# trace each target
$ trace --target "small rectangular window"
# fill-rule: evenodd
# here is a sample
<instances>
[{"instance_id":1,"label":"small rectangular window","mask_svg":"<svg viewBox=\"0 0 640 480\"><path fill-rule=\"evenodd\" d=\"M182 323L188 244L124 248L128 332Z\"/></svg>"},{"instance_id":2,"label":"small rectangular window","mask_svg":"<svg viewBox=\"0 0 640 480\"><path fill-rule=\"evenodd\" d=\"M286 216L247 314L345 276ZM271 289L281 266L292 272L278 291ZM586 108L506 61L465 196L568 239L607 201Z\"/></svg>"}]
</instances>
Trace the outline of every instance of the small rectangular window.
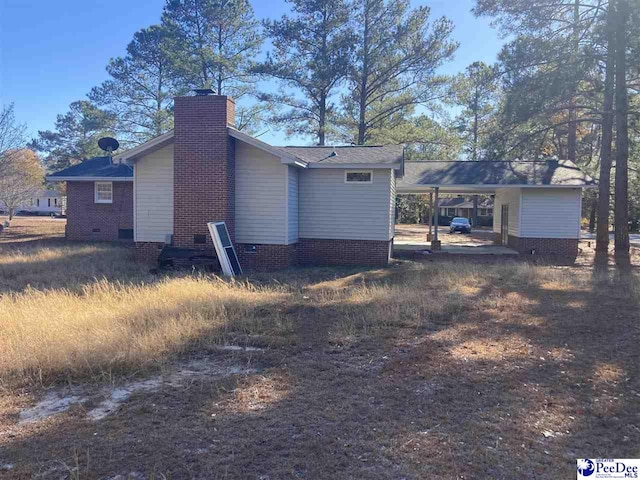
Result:
<instances>
[{"instance_id":1,"label":"small rectangular window","mask_svg":"<svg viewBox=\"0 0 640 480\"><path fill-rule=\"evenodd\" d=\"M48 198L48 207L51 207L51 200L52 199Z\"/></svg>"},{"instance_id":2,"label":"small rectangular window","mask_svg":"<svg viewBox=\"0 0 640 480\"><path fill-rule=\"evenodd\" d=\"M38 206L39 208L40 204L40 200L39 197L36 201L36 206Z\"/></svg>"},{"instance_id":3,"label":"small rectangular window","mask_svg":"<svg viewBox=\"0 0 640 480\"><path fill-rule=\"evenodd\" d=\"M345 171L345 183L364 184L369 184L373 183L373 171Z\"/></svg>"},{"instance_id":4,"label":"small rectangular window","mask_svg":"<svg viewBox=\"0 0 640 480\"><path fill-rule=\"evenodd\" d=\"M95 182L95 203L113 203L113 182Z\"/></svg>"}]
</instances>

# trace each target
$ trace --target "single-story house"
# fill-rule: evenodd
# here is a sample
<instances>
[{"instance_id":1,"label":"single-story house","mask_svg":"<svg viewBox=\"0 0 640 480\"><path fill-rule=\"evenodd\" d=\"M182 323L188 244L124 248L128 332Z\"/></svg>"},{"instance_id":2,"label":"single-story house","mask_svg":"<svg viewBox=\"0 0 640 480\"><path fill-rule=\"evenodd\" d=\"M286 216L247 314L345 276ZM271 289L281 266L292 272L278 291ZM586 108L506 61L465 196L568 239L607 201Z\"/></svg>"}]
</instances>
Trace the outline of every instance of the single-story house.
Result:
<instances>
[{"instance_id":1,"label":"single-story house","mask_svg":"<svg viewBox=\"0 0 640 480\"><path fill-rule=\"evenodd\" d=\"M439 214L440 216L449 217L463 217L471 219L473 216L474 203L472 199L461 196L456 197L442 198L438 201ZM489 198L480 198L477 206L478 212L478 216L485 217L489 217L493 216L493 201Z\"/></svg>"},{"instance_id":2,"label":"single-story house","mask_svg":"<svg viewBox=\"0 0 640 480\"><path fill-rule=\"evenodd\" d=\"M235 104L228 96L202 94L175 98L174 130L118 155L94 158L48 176L49 181L67 181L67 238L74 240L134 240L138 259L155 260L165 246L213 251L213 245L207 229L207 222L225 221L243 267L275 269L297 264L345 264L386 265L391 257L394 234L396 180L405 174L404 150L402 146L275 147L233 128ZM430 185L417 183L415 193L428 192ZM579 212L569 210L570 222L579 223ZM413 166L411 179L422 180ZM402 183L406 191L409 180Z\"/></svg>"},{"instance_id":3,"label":"single-story house","mask_svg":"<svg viewBox=\"0 0 640 480\"><path fill-rule=\"evenodd\" d=\"M34 215L62 215L64 212L66 201L66 196L63 194L55 190L46 190L44 189L37 192L30 198L24 202L17 208L15 213L18 213ZM0 203L0 212L6 212L7 208L1 200Z\"/></svg>"}]
</instances>

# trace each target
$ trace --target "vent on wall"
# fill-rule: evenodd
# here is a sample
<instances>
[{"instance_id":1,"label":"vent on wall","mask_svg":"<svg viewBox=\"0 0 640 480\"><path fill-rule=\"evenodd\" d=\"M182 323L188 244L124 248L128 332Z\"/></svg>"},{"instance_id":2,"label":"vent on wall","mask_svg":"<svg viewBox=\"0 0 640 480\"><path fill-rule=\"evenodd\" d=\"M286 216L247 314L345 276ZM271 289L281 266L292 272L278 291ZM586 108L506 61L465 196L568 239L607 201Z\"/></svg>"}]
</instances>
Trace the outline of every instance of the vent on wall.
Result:
<instances>
[{"instance_id":1,"label":"vent on wall","mask_svg":"<svg viewBox=\"0 0 640 480\"><path fill-rule=\"evenodd\" d=\"M133 229L119 229L118 236L119 240L133 240L134 236L134 232Z\"/></svg>"},{"instance_id":2,"label":"vent on wall","mask_svg":"<svg viewBox=\"0 0 640 480\"><path fill-rule=\"evenodd\" d=\"M207 236L198 234L193 236L193 243L196 244L206 244L206 240Z\"/></svg>"}]
</instances>

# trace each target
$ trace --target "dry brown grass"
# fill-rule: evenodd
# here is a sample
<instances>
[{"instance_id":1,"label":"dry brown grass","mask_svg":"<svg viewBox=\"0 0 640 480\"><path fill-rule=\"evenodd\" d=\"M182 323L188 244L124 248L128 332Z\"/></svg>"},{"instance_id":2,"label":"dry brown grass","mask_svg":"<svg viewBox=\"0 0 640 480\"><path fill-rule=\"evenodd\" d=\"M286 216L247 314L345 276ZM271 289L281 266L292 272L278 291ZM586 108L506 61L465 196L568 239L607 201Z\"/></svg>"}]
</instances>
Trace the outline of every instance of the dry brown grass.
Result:
<instances>
[{"instance_id":1,"label":"dry brown grass","mask_svg":"<svg viewBox=\"0 0 640 480\"><path fill-rule=\"evenodd\" d=\"M228 283L216 278L194 278L166 279L150 285L114 283L104 279L84 287L80 293L64 289L41 291L30 289L20 293L5 295L0 300L0 380L26 380L46 383L54 379L100 378L110 381L114 374L130 374L162 362L176 354L203 348L249 335L264 337L286 336L291 329L291 322L278 312L277 303L282 300L282 294L274 290L256 288L247 283Z\"/></svg>"},{"instance_id":2,"label":"dry brown grass","mask_svg":"<svg viewBox=\"0 0 640 480\"><path fill-rule=\"evenodd\" d=\"M7 447L0 462L15 463L14 478L28 478L52 468L48 478L60 478L56 465L78 465L89 479L140 472L151 478L395 478L566 478L575 474L575 457L588 456L630 458L638 456L638 335L640 285L637 271L594 271L585 261L575 267L530 264L506 259L482 260L402 261L387 269L302 269L274 274L257 274L236 282L186 272L155 276L131 261L129 249L105 245L49 245L40 243L1 250L0 274L0 379L11 386L69 383L71 388L87 381L115 382L165 366L180 357L196 355L204 362L230 355L234 361L251 362L252 373L239 378L213 379L205 377L134 397L113 416L95 424L88 420L83 406L35 426L19 426L18 412L39 397L39 388L7 389L0 399L0 443ZM266 346L265 352L231 353L210 350L221 343Z\"/></svg>"},{"instance_id":3,"label":"dry brown grass","mask_svg":"<svg viewBox=\"0 0 640 480\"><path fill-rule=\"evenodd\" d=\"M62 240L64 236L66 221L65 219L54 219L44 216L17 216L11 220L10 225L0 236L0 245L34 242L44 240L48 242ZM8 221L8 217L0 215L0 224L4 224L5 221Z\"/></svg>"}]
</instances>

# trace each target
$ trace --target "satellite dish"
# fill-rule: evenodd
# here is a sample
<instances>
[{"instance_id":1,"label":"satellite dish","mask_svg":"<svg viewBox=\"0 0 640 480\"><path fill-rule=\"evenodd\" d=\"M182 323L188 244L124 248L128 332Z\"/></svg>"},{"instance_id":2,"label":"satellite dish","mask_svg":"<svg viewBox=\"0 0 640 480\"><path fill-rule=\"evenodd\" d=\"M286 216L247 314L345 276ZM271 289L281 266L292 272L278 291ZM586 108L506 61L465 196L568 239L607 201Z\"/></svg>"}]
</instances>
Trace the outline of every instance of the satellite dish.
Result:
<instances>
[{"instance_id":1,"label":"satellite dish","mask_svg":"<svg viewBox=\"0 0 640 480\"><path fill-rule=\"evenodd\" d=\"M101 149L110 154L119 148L119 142L115 138L109 137L104 137L98 140L98 145Z\"/></svg>"}]
</instances>

